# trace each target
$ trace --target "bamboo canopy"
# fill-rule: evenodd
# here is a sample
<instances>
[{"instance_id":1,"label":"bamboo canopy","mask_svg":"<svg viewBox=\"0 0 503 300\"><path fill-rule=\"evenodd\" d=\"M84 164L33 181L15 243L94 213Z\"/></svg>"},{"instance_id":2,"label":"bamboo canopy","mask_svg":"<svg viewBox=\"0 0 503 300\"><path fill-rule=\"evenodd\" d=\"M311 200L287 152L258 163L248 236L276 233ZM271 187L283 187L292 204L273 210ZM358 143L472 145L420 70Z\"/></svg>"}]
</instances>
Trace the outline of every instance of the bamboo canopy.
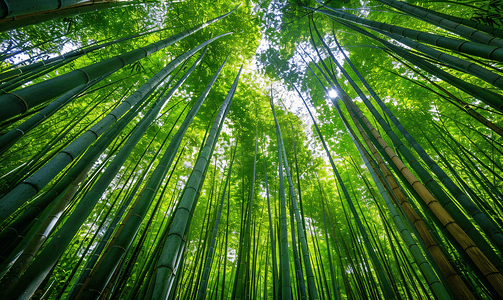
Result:
<instances>
[{"instance_id":1,"label":"bamboo canopy","mask_svg":"<svg viewBox=\"0 0 503 300\"><path fill-rule=\"evenodd\" d=\"M498 1L430 0L258 1L216 1L0 0L0 271L1 299L442 299L503 299L503 5Z\"/></svg>"}]
</instances>

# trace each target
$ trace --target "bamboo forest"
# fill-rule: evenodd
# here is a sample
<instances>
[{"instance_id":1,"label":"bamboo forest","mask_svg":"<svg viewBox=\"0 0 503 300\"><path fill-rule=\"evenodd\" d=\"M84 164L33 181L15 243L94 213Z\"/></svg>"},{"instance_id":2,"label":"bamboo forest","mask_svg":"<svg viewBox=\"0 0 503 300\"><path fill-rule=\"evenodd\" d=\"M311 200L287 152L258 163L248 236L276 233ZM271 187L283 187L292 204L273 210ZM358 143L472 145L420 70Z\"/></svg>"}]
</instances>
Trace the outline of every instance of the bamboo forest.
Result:
<instances>
[{"instance_id":1,"label":"bamboo forest","mask_svg":"<svg viewBox=\"0 0 503 300\"><path fill-rule=\"evenodd\" d=\"M35 0L0 0L0 299L315 299L388 300L503 299L503 0Z\"/></svg>"}]
</instances>

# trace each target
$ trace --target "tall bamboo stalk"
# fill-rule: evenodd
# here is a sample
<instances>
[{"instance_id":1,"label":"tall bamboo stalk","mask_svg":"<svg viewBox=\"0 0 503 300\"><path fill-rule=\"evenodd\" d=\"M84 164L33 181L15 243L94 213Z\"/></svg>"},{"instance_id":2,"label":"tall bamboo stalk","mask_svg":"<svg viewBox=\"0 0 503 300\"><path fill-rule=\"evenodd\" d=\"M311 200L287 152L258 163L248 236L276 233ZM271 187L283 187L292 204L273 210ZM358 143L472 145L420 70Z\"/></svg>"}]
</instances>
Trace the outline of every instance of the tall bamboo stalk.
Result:
<instances>
[{"instance_id":1,"label":"tall bamboo stalk","mask_svg":"<svg viewBox=\"0 0 503 300\"><path fill-rule=\"evenodd\" d=\"M426 164L437 176L445 186L462 206L469 215L477 222L499 250L503 252L503 236L500 229L496 228L490 220L478 208L447 175L433 160L403 126L382 101L362 76L356 69L344 52L343 54L345 59L369 92L383 110ZM373 106L371 102L360 92L357 91L367 107L371 112L381 126L391 138L396 148L401 152L404 157L411 156L409 151L400 143L398 143L399 139L394 134L391 128ZM347 73L337 61L335 61L339 68L350 82L353 87L357 87ZM424 177L421 179L429 181L431 177ZM426 173L424 169L422 172L417 171L419 175ZM449 202L444 200L444 206ZM333 53L329 50L331 56L333 57ZM340 49L337 39L335 40Z\"/></svg>"},{"instance_id":2,"label":"tall bamboo stalk","mask_svg":"<svg viewBox=\"0 0 503 300\"><path fill-rule=\"evenodd\" d=\"M233 292L235 299L246 299L245 292L247 286L245 282L245 277L249 270L250 261L251 257L250 244L251 244L250 237L250 232L252 213L254 195L256 174L257 151L258 147L258 125L256 126L255 141L255 147L253 169L252 181L250 195L248 201L246 218L246 222L244 230L244 233L241 237L240 254L241 258L238 267L235 289Z\"/></svg>"},{"instance_id":3,"label":"tall bamboo stalk","mask_svg":"<svg viewBox=\"0 0 503 300\"><path fill-rule=\"evenodd\" d=\"M298 207L296 194L295 192L291 174L287 159L285 148L283 143L283 139L280 130L279 135L280 141L282 144L282 148L285 167L286 172L289 185L289 189L290 195L292 199L292 207L294 215L301 246L304 265L306 271L306 275L308 284L309 297L312 299L318 299L318 295L316 285L314 281L314 276L313 269L311 264L305 231Z\"/></svg>"},{"instance_id":4,"label":"tall bamboo stalk","mask_svg":"<svg viewBox=\"0 0 503 300\"><path fill-rule=\"evenodd\" d=\"M32 196L37 193L68 164L76 158L93 142L110 126L114 123L125 113L138 102L143 100L149 90L169 74L180 64L186 59L211 42L227 34L224 34L208 40L195 48L188 51L176 58L139 88L139 89L125 100L115 109L89 130L74 141L45 165L41 169L0 199L3 205L0 211L0 220L4 220L20 206Z\"/></svg>"},{"instance_id":5,"label":"tall bamboo stalk","mask_svg":"<svg viewBox=\"0 0 503 300\"><path fill-rule=\"evenodd\" d=\"M278 275L277 273L278 271L276 253L276 242L274 238L273 224L272 221L270 204L269 193L269 187L267 177L266 157L264 157L264 177L265 182L266 194L268 209L269 231L271 249L272 261L273 288L273 296L278 298Z\"/></svg>"},{"instance_id":6,"label":"tall bamboo stalk","mask_svg":"<svg viewBox=\"0 0 503 300\"><path fill-rule=\"evenodd\" d=\"M47 274L44 270L49 270L57 261L77 231L90 213L125 161L131 152L143 135L153 122L166 103L178 88L195 68L205 54L205 50L203 53L184 76L177 83L166 96L161 97L150 111L145 116L138 127L132 134L100 178L100 179L79 203L74 212L69 217L63 226L58 231L55 238L53 238L26 272L12 291L10 295L6 295L7 299L17 297L22 294L31 295L35 290Z\"/></svg>"},{"instance_id":7,"label":"tall bamboo stalk","mask_svg":"<svg viewBox=\"0 0 503 300\"><path fill-rule=\"evenodd\" d=\"M166 30L167 29L162 29L158 30L154 30L146 32L134 34L107 42L103 43L98 43L89 46L85 46L80 48L58 56L50 58L34 63L11 70L6 72L0 73L0 80L4 80L8 78L20 75L31 72L40 68L45 69L52 64L58 62L71 61L76 58L78 58L85 54L87 54L96 50L131 39L154 33L159 32ZM3 89L3 83L0 87Z\"/></svg>"},{"instance_id":8,"label":"tall bamboo stalk","mask_svg":"<svg viewBox=\"0 0 503 300\"><path fill-rule=\"evenodd\" d=\"M278 149L278 158L279 178L280 190L279 188L280 200L280 230L279 234L280 252L280 279L279 281L281 285L281 299L286 300L290 300L292 296L292 290L288 249L288 241L286 204L283 171L282 155L283 157L282 143L280 137L281 131L275 115L274 106L272 95L272 89L271 92L271 100L270 102L272 111L275 121Z\"/></svg>"},{"instance_id":9,"label":"tall bamboo stalk","mask_svg":"<svg viewBox=\"0 0 503 300\"><path fill-rule=\"evenodd\" d=\"M503 46L503 41L500 39L492 35L464 26L462 23L444 18L437 14L433 14L429 11L421 8L401 1L389 0L378 0L381 2L407 14L424 21L450 31L473 41L500 47Z\"/></svg>"},{"instance_id":10,"label":"tall bamboo stalk","mask_svg":"<svg viewBox=\"0 0 503 300\"><path fill-rule=\"evenodd\" d=\"M204 101L226 62L225 60L204 91L193 106L167 148L164 154L139 198L131 214L132 217L124 224L120 234L114 242L115 247L111 248L95 271L95 275L91 279L82 293L78 296L82 299L96 298L105 286L108 278L114 272L121 260L124 254L124 250L131 246L136 232L137 232L150 205L165 176L171 165L185 133Z\"/></svg>"},{"instance_id":11,"label":"tall bamboo stalk","mask_svg":"<svg viewBox=\"0 0 503 300\"><path fill-rule=\"evenodd\" d=\"M218 138L219 128L221 124L225 120L226 114L230 105L237 86L242 68L242 66L233 84L218 113L204 147L187 182L178 207L174 214L173 221L166 240L162 249L161 254L156 266L150 286L152 287L152 295L147 296L152 299L160 299L165 297L170 292L180 261L181 250L182 241L186 235L186 231L190 228L190 215L194 208L197 202L197 193L203 183L202 179L204 171L209 161L216 142Z\"/></svg>"},{"instance_id":12,"label":"tall bamboo stalk","mask_svg":"<svg viewBox=\"0 0 503 300\"><path fill-rule=\"evenodd\" d=\"M237 147L236 147L232 156L230 160L230 164L225 183L222 191L222 195L217 216L215 219L213 229L209 250L206 257L204 269L202 276L201 284L199 286L198 293L196 299L200 300L205 298L207 290L208 281L211 269L211 265L213 260L213 256L216 239L217 234L220 221L221 214L225 197L227 186L230 180L230 176L232 171L232 167Z\"/></svg>"},{"instance_id":13,"label":"tall bamboo stalk","mask_svg":"<svg viewBox=\"0 0 503 300\"><path fill-rule=\"evenodd\" d=\"M316 9L309 7L303 7L309 10L316 11L336 18L340 20L344 20L378 29L387 31L393 33L399 34L405 37L418 40L420 42L446 49L485 58L503 62L503 48L500 46L492 46L460 40L420 31L410 29L375 21L365 19L343 12L334 10L326 5L329 10Z\"/></svg>"},{"instance_id":14,"label":"tall bamboo stalk","mask_svg":"<svg viewBox=\"0 0 503 300\"><path fill-rule=\"evenodd\" d=\"M45 11L38 13L28 14L10 18L0 19L0 32L6 31L27 26L41 23L47 21L71 16L84 14L90 12L99 11L107 9L111 9L127 5L131 5L131 3L109 2L102 3L97 3L93 5L78 6L72 7L68 7L64 9L59 10Z\"/></svg>"},{"instance_id":15,"label":"tall bamboo stalk","mask_svg":"<svg viewBox=\"0 0 503 300\"><path fill-rule=\"evenodd\" d=\"M441 205L438 201L420 182L408 169L401 160L385 142L376 130L359 110L350 101L348 96L341 90L339 91L348 109L358 116L369 130L374 137L383 148L405 177L413 187L421 196L423 200L432 211L442 224L453 236L491 284L500 295L503 295L503 277L493 264L481 250L473 241L469 236ZM470 224L462 224L463 227Z\"/></svg>"},{"instance_id":16,"label":"tall bamboo stalk","mask_svg":"<svg viewBox=\"0 0 503 300\"><path fill-rule=\"evenodd\" d=\"M0 110L0 121L2 121L22 113L26 112L31 108L63 93L81 84L108 73L119 69L129 64L133 63L186 37L229 15L237 9L237 7L230 12L167 38L157 42L105 60L48 80L16 91L12 93L6 94L0 96L0 107L9 107L9 111L4 109Z\"/></svg>"}]
</instances>

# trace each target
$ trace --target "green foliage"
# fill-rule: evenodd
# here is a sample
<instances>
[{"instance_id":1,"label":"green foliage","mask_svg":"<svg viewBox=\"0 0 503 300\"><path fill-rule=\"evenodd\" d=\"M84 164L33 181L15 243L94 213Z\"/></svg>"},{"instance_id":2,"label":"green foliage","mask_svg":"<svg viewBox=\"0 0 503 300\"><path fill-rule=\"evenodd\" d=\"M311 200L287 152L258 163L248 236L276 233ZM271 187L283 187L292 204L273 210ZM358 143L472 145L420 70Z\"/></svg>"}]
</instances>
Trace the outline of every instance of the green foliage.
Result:
<instances>
[{"instance_id":1,"label":"green foliage","mask_svg":"<svg viewBox=\"0 0 503 300\"><path fill-rule=\"evenodd\" d=\"M290 1L286 3L272 0L258 2L246 1L231 15L176 43L112 74L26 134L0 156L0 190L3 194L35 172L175 58L212 37L229 32L234 33L211 43L202 62L162 110L131 152L84 222L67 247L56 266L39 287L51 300L67 296L104 234L105 230L128 197L133 197L129 209L134 205L190 109L227 56L229 60L183 138L172 165L143 216L143 220L104 292L113 299L151 298L150 286L186 184L193 171L214 119L242 63L245 68L206 171L200 173L201 182L191 216L190 229L183 237L183 248L177 249L182 263L172 277L172 285L168 292L174 298L196 298L212 235L212 231L233 149L235 156L218 229L206 293L208 300L232 297L240 259L248 259L243 281L243 299L277 298L272 283L272 260L263 163L265 159L278 262L280 255L280 219L281 203L275 122L269 105L271 90L299 208L299 220L302 224L319 298L334 299L335 285L341 299L383 299L381 281L386 277L396 298L431 298L433 294L424 276L414 265L414 257L400 235L384 201L350 136L326 93L329 85L315 63L322 67L312 45L309 24L311 18L339 61L356 82L357 77L335 48L334 34L358 70L401 123L498 229L502 229L503 143L499 134L472 118L462 106L445 100L450 92L497 126L503 125L501 113L430 74L385 52L382 45L335 22L326 16L303 8L320 6L317 1ZM62 54L72 49L155 29L165 30L126 41L87 54L23 85L29 86L158 41L229 11L238 5L239 1L135 1L121 7L54 20L2 33L3 70L52 56ZM87 193L100 181L126 140L166 86L173 86L196 60L197 54L175 70L134 118L103 151L50 233L46 243L56 238L54 233L64 225ZM377 1L327 1L331 7L375 21L446 35L444 30L397 12ZM426 210L419 208L418 212L438 237L438 241L479 298L491 299L496 294ZM500 17L487 14L497 12L490 1L481 1L479 10L466 1L416 1L416 5L491 25L498 24ZM394 145L316 39L322 59L340 84L389 145ZM9 234L8 226L19 226L14 221L38 200L36 195L1 225L0 256L7 257L20 240ZM328 158L301 101L292 91L292 83L306 98L340 174L340 183L336 183ZM465 81L501 95L501 91L474 77L435 62L436 66ZM294 271L292 246L290 241L288 252L293 297L299 297L299 281ZM7 132L29 117L29 113L0 124L1 133ZM398 215L419 245L423 242L396 203ZM398 180L412 206L422 207L404 181ZM69 165L40 192L47 192L74 166ZM500 74L501 64L477 58L484 66ZM384 274L378 277L371 256L383 265ZM335 274L332 278L328 262L327 244L330 248ZM341 182L353 200L353 212L344 197ZM412 147L395 127L390 125L405 147ZM33 225L23 224L16 229L23 235ZM257 165L252 199L253 170L255 161ZM424 246L421 251L429 262L433 262ZM473 58L453 53L457 57L475 62ZM285 219L289 222L291 207L287 206ZM255 139L258 143L257 158L254 162ZM126 221L128 210L118 218ZM326 222L324 226L322 202L325 208ZM238 249L246 238L246 249ZM348 110L341 112L350 121ZM362 223L355 223L354 212ZM362 246L365 234L369 241ZM291 231L285 235L291 242ZM285 177L285 190L290 187Z\"/></svg>"}]
</instances>

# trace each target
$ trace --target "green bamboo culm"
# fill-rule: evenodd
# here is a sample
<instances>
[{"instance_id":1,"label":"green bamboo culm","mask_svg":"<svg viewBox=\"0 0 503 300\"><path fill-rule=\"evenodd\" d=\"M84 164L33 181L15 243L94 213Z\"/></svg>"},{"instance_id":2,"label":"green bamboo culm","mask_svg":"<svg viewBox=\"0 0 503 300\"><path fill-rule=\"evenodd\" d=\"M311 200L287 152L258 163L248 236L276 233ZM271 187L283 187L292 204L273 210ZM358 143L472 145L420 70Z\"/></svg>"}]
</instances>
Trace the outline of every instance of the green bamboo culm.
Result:
<instances>
[{"instance_id":1,"label":"green bamboo culm","mask_svg":"<svg viewBox=\"0 0 503 300\"><path fill-rule=\"evenodd\" d=\"M220 124L224 121L236 89L242 69L242 65L237 76L218 113L198 159L185 187L177 208L174 214L171 226L165 242L162 248L160 256L155 268L149 288L153 292L147 296L150 299L163 299L170 293L181 258L180 257L181 246L184 238L186 229L190 228L190 215L197 202L197 193L202 182L203 173L210 160L213 149L218 137Z\"/></svg>"},{"instance_id":2,"label":"green bamboo culm","mask_svg":"<svg viewBox=\"0 0 503 300\"><path fill-rule=\"evenodd\" d=\"M152 159L147 168L143 171L141 176L137 180L133 189L125 201L121 204L121 208L115 215L114 219L108 226L106 231L98 245L93 251L92 255L87 261L78 278L71 290L67 295L66 300L75 299L80 291L89 275L94 276L91 272L96 264L97 264L100 257L103 259L106 255L100 256L115 231L117 225L122 219L126 210L144 181L152 167L156 159ZM154 157L158 158L163 147L167 141L186 108L188 107L189 103L187 103L181 113L174 122L170 130L166 136L163 142L156 152ZM184 147L175 163L175 168L178 163L180 158L184 151ZM123 220L123 224L119 230L120 232L123 228L128 220ZM152 144L155 140L155 136L161 131L160 127L151 142ZM142 195L139 195L134 203L133 208L138 204L138 198ZM106 252L107 253L113 249L109 247ZM145 154L149 149L149 145L144 152ZM125 218L131 218L130 214ZM97 276L101 276L101 273L96 275ZM130 235L135 237L135 234ZM117 232L114 240L118 234ZM144 269L145 272L148 269Z\"/></svg>"},{"instance_id":3,"label":"green bamboo culm","mask_svg":"<svg viewBox=\"0 0 503 300\"><path fill-rule=\"evenodd\" d=\"M353 203L336 168L330 153L322 135L317 126L315 126L316 130L331 164L334 174L343 192L354 218L358 228L361 233L364 240L364 244L375 268L378 276L381 287L387 299L395 299L395 293L394 293L390 283L384 272L384 270L373 249L372 249L370 241L361 221L357 213ZM335 91L336 88L322 70L320 70L327 81ZM316 52L320 55L314 42L314 38L311 31L311 40ZM321 63L327 68L322 59ZM335 76L331 78L335 80ZM339 86L336 80L335 83ZM325 89L323 85L321 86ZM316 31L316 25L315 28Z\"/></svg>"},{"instance_id":4,"label":"green bamboo culm","mask_svg":"<svg viewBox=\"0 0 503 300\"><path fill-rule=\"evenodd\" d=\"M74 5L79 4L87 1L77 0L46 0L41 2L34 0L23 1L9 0L1 0L0 5L0 17L1 19L18 16L26 14L35 13L43 11L59 9L65 8ZM107 0L102 2L108 2Z\"/></svg>"},{"instance_id":5,"label":"green bamboo culm","mask_svg":"<svg viewBox=\"0 0 503 300\"><path fill-rule=\"evenodd\" d=\"M448 18L444 18L437 14L434 14L429 11L417 6L411 5L405 2L393 0L377 0L380 2L414 17L452 32L472 41L494 46L501 47L503 46L503 41L495 36L463 25L462 22L457 22Z\"/></svg>"},{"instance_id":6,"label":"green bamboo culm","mask_svg":"<svg viewBox=\"0 0 503 300\"><path fill-rule=\"evenodd\" d=\"M339 291L337 287L337 281L336 281L334 269L331 257L330 247L329 244L330 242L328 238L328 234L326 228L325 209L325 205L323 200L322 199L323 211L323 215L325 231L325 237L327 245L327 251L330 268L331 280L333 291L334 292L333 297L335 300L339 300ZM299 96L303 102L314 124L315 124L316 127L317 125L313 116L312 115L310 110L304 98L296 86L290 83L290 84L296 91Z\"/></svg>"},{"instance_id":7,"label":"green bamboo culm","mask_svg":"<svg viewBox=\"0 0 503 300\"><path fill-rule=\"evenodd\" d=\"M270 240L271 244L272 259L273 287L273 295L275 298L279 298L279 293L278 295L279 290L278 285L279 281L278 280L278 271L276 253L276 242L274 236L273 224L272 220L270 202L269 191L269 187L268 183L267 174L266 158L264 155L264 172L266 193L268 209L269 231Z\"/></svg>"},{"instance_id":8,"label":"green bamboo culm","mask_svg":"<svg viewBox=\"0 0 503 300\"><path fill-rule=\"evenodd\" d=\"M122 258L125 254L124 250L129 248L155 196L170 167L179 148L185 133L204 101L226 62L226 59L195 103L185 118L182 124L166 149L158 165L155 169L146 186L140 196L131 214L131 216L123 226L121 232L113 244L117 246L111 248L102 260L102 263L97 267L94 275L86 286L84 292L80 295L80 299L87 299L99 296L99 292L106 286L106 282L114 272L119 265Z\"/></svg>"},{"instance_id":9,"label":"green bamboo culm","mask_svg":"<svg viewBox=\"0 0 503 300\"><path fill-rule=\"evenodd\" d=\"M135 34L124 37L107 42L83 47L55 57L50 58L34 63L11 70L6 72L0 73L0 82L8 78L31 72L32 71L38 68L44 68L49 65L53 64L57 62L68 61L99 49L131 39L159 32L166 30L167 29L162 29L158 30L154 30ZM3 90L4 83L0 86Z\"/></svg>"},{"instance_id":10,"label":"green bamboo culm","mask_svg":"<svg viewBox=\"0 0 503 300\"><path fill-rule=\"evenodd\" d=\"M449 177L426 152L422 147L403 126L388 108L363 77L358 71L344 52L336 38L335 41L343 55L346 61L372 96L379 106L386 114L425 163L429 167L461 205L464 209L482 228L497 249L501 252L503 251L503 236L500 229L496 228L490 219L483 213L479 209L472 201ZM391 129L382 117L367 98L361 98L377 120L383 129L391 134ZM353 81L344 70L343 73L349 81ZM394 143L398 150L404 148ZM399 139L394 139L394 141Z\"/></svg>"},{"instance_id":11,"label":"green bamboo culm","mask_svg":"<svg viewBox=\"0 0 503 300\"><path fill-rule=\"evenodd\" d=\"M6 260L2 266L7 265L5 268L1 268L3 273L9 270L7 274L3 276L0 282L0 289L6 293L12 288L28 265L49 236L52 230L59 220L68 204L77 192L82 182L86 178L88 173L92 166L90 164L74 181L70 187L57 199L57 203L44 211L42 215L34 226L30 230L23 239L21 243L11 252L16 255Z\"/></svg>"},{"instance_id":12,"label":"green bamboo culm","mask_svg":"<svg viewBox=\"0 0 503 300\"><path fill-rule=\"evenodd\" d=\"M318 135L319 136L323 146L328 157L336 178L342 190L353 215L355 221L363 237L365 246L377 273L381 287L387 299L395 299L395 294L392 289L387 277L384 273L383 268L374 251L371 246L372 245L365 230L347 190L337 170L334 162L322 135L315 121L314 125Z\"/></svg>"},{"instance_id":13,"label":"green bamboo culm","mask_svg":"<svg viewBox=\"0 0 503 300\"><path fill-rule=\"evenodd\" d=\"M27 112L30 108L43 103L81 84L86 83L93 79L137 61L157 51L175 43L184 38L222 19L235 11L238 7L223 15L191 28L160 41L91 65L28 87L6 94L0 96L0 107L10 109L0 109L0 121L8 119L22 113Z\"/></svg>"},{"instance_id":14,"label":"green bamboo culm","mask_svg":"<svg viewBox=\"0 0 503 300\"><path fill-rule=\"evenodd\" d=\"M291 174L287 159L284 145L282 136L280 130L280 136L279 136L282 146L285 169L287 175L287 179L289 184L289 189L290 195L292 199L292 206L300 242L304 266L306 273L307 281L308 285L309 299L318 299L318 295L316 285L314 279L314 275L310 257L309 252L305 231L299 209L297 202L297 199Z\"/></svg>"},{"instance_id":15,"label":"green bamboo culm","mask_svg":"<svg viewBox=\"0 0 503 300\"><path fill-rule=\"evenodd\" d=\"M470 230L473 226L462 212L442 189L439 185L414 157L392 130L388 124L372 105L364 94L342 67L335 58L332 52L318 33L320 39L329 53L338 68L344 75L350 84L367 106L375 118L390 138L395 146L418 174L421 179L425 182L427 187L431 189L435 196L454 219L458 222L461 227L476 243L480 248L484 250L484 253L495 266L499 269L501 268L501 261L498 256L478 231ZM473 215L482 227L488 236L493 238L497 247L499 235L498 230L477 207L473 204L469 198L465 196L466 197L458 199L472 211L477 213ZM336 82L340 95L344 94L340 85ZM359 109L353 104L351 105L356 109ZM351 98L347 97L349 103Z\"/></svg>"},{"instance_id":16,"label":"green bamboo culm","mask_svg":"<svg viewBox=\"0 0 503 300\"><path fill-rule=\"evenodd\" d=\"M41 66L37 67L30 71L20 75L16 77L11 78L7 81L1 84L0 85L0 95L8 94L12 91L24 85L28 84L35 79L42 78L43 76L68 64L79 58L80 57L76 56L65 60L58 61Z\"/></svg>"},{"instance_id":17,"label":"green bamboo culm","mask_svg":"<svg viewBox=\"0 0 503 300\"><path fill-rule=\"evenodd\" d=\"M378 41L389 49L389 51L398 55L413 64L443 80L489 105L498 110L503 112L503 101L500 95L489 90L470 83L450 74L436 66L426 61L422 58L403 48L397 46L377 37L370 33L346 22L333 19L337 22L342 25L367 36ZM479 117L475 117L479 120L485 124Z\"/></svg>"},{"instance_id":18,"label":"green bamboo culm","mask_svg":"<svg viewBox=\"0 0 503 300\"><path fill-rule=\"evenodd\" d=\"M118 153L97 182L78 204L74 211L44 249L37 257L35 261L21 278L18 285L14 286L11 293L6 296L6 299L14 299L21 295L32 295L35 291L71 241L73 237L92 210L123 164L129 155L146 131L154 121L161 110L174 93L200 62L206 51L201 55L187 72L170 91L167 95L161 97L151 109L147 113L141 122Z\"/></svg>"},{"instance_id":19,"label":"green bamboo culm","mask_svg":"<svg viewBox=\"0 0 503 300\"><path fill-rule=\"evenodd\" d=\"M164 68L151 78L134 93L125 100L114 110L85 133L80 136L66 148L55 156L50 162L45 165L38 171L1 198L2 207L0 211L0 221L4 220L26 201L38 192L67 165L76 158L110 126L114 123L136 103L142 100L149 90L175 69L182 62L205 46L228 33L215 37L204 42L195 48L188 51L181 55L171 62Z\"/></svg>"},{"instance_id":20,"label":"green bamboo culm","mask_svg":"<svg viewBox=\"0 0 503 300\"><path fill-rule=\"evenodd\" d=\"M21 233L28 224L42 211L48 206L52 204L54 199L63 192L80 173L90 165L94 164L100 155L108 146L122 131L146 104L139 102L130 110L115 124L104 134L100 138L100 139L89 148L63 178L54 186L42 196L31 203L30 207L19 216L0 233L0 240L5 241L9 238L13 238L17 234ZM125 94L124 92L124 97L129 92L128 88ZM148 96L154 91L150 91L146 96Z\"/></svg>"},{"instance_id":21,"label":"green bamboo culm","mask_svg":"<svg viewBox=\"0 0 503 300\"><path fill-rule=\"evenodd\" d=\"M343 101L354 120L355 124L359 123L365 126L365 130L374 144L378 147L380 152L385 156L389 163L395 166L394 168L397 173L402 173L404 178L409 184L408 188L416 191L419 197L417 199L423 201L428 207L440 223L437 226L445 227L455 240L451 240L461 246L458 251L464 251L470 261L469 263L473 263L472 269L477 270L477 274L487 287L500 295L503 295L502 286L503 279L499 270L501 261L495 252L483 238L480 232L473 230L474 226L459 209L457 206L444 208L439 201L433 195L415 176L404 164L384 140L364 115L362 111L358 108L344 91L340 89L339 92L342 96ZM459 223L450 214L446 208L455 209L453 213L457 213L456 218L460 219L466 218ZM413 166L418 161L412 161ZM436 192L446 192L437 189ZM425 184L432 183L432 179Z\"/></svg>"},{"instance_id":22,"label":"green bamboo culm","mask_svg":"<svg viewBox=\"0 0 503 300\"><path fill-rule=\"evenodd\" d=\"M381 181L373 170L378 168L376 166L371 164L369 155L357 139L356 136L349 126L349 124L342 113L338 102L335 102L337 111L344 124L347 131L360 154L378 189L388 208L390 214L403 240L407 245L409 250L413 256L418 266L420 266L422 272L434 293L439 299L451 299L451 297L446 289L442 284L440 280L433 270L433 268L426 258L422 255L421 248L416 243L410 232L405 225L399 213L395 208L390 196L384 187Z\"/></svg>"},{"instance_id":23,"label":"green bamboo culm","mask_svg":"<svg viewBox=\"0 0 503 300\"><path fill-rule=\"evenodd\" d=\"M405 37L418 40L420 42L428 44L453 51L464 53L501 62L503 62L503 47L498 46L493 46L451 38L429 33L410 29L370 20L364 19L348 13L337 11L330 7L324 6L330 10L324 10L308 7L303 7L306 9L322 13L328 16L358 24L394 33L399 34Z\"/></svg>"},{"instance_id":24,"label":"green bamboo culm","mask_svg":"<svg viewBox=\"0 0 503 300\"><path fill-rule=\"evenodd\" d=\"M420 9L425 12L438 16L444 19L470 27L486 33L498 38L503 39L503 30L499 29L498 28L481 23L471 20L450 15L435 11L422 7ZM418 7L411 4L407 5L414 7Z\"/></svg>"},{"instance_id":25,"label":"green bamboo culm","mask_svg":"<svg viewBox=\"0 0 503 300\"><path fill-rule=\"evenodd\" d=\"M375 31L392 38L401 43L425 54L428 56L448 65L455 69L474 76L498 88L503 89L503 78L502 76L491 71L476 64L434 49L402 36L384 31L380 30L375 30Z\"/></svg>"},{"instance_id":26,"label":"green bamboo culm","mask_svg":"<svg viewBox=\"0 0 503 300\"><path fill-rule=\"evenodd\" d=\"M282 145L280 137L281 133L280 128L275 113L273 99L271 89L271 100L270 102L272 111L275 121L278 150L279 183L280 187L279 191L280 197L280 231L279 235L280 251L280 274L281 294L281 299L286 300L290 300L292 297L292 288L290 271L289 260L288 231L287 233L286 205L284 181L282 157L283 156Z\"/></svg>"},{"instance_id":27,"label":"green bamboo culm","mask_svg":"<svg viewBox=\"0 0 503 300\"><path fill-rule=\"evenodd\" d=\"M213 257L217 234L221 216L223 205L225 198L225 193L230 180L232 168L237 148L237 145L230 160L230 164L229 169L227 173L227 177L222 191L222 194L218 212L214 222L212 234L211 241L206 257L201 280L196 298L198 300L205 299L207 290L207 286L209 281L209 277L213 260Z\"/></svg>"},{"instance_id":28,"label":"green bamboo culm","mask_svg":"<svg viewBox=\"0 0 503 300\"><path fill-rule=\"evenodd\" d=\"M41 123L58 111L60 109L73 100L77 98L85 91L110 74L105 75L93 80L86 84L82 84L64 94L39 111L33 116L15 128L0 136L0 154L4 153L10 147L18 140L27 133Z\"/></svg>"},{"instance_id":29,"label":"green bamboo culm","mask_svg":"<svg viewBox=\"0 0 503 300\"><path fill-rule=\"evenodd\" d=\"M103 3L96 3L94 4L76 7L69 7L65 9L59 10L55 10L27 16L21 16L21 18L13 18L0 19L0 32L2 32L27 26L41 23L46 21L68 17L76 15L82 15L86 13L115 8L128 5L131 5L131 3L111 2L105 2Z\"/></svg>"},{"instance_id":30,"label":"green bamboo culm","mask_svg":"<svg viewBox=\"0 0 503 300\"><path fill-rule=\"evenodd\" d=\"M234 299L246 299L245 292L246 289L245 284L245 277L248 272L249 274L250 259L251 257L250 252L250 232L252 213L254 193L255 188L256 170L257 155L258 141L258 125L256 128L255 140L255 144L254 159L252 180L250 196L248 202L248 206L246 216L246 222L242 239L240 247L240 258L236 275L237 281L236 279L235 291L233 291Z\"/></svg>"}]
</instances>

